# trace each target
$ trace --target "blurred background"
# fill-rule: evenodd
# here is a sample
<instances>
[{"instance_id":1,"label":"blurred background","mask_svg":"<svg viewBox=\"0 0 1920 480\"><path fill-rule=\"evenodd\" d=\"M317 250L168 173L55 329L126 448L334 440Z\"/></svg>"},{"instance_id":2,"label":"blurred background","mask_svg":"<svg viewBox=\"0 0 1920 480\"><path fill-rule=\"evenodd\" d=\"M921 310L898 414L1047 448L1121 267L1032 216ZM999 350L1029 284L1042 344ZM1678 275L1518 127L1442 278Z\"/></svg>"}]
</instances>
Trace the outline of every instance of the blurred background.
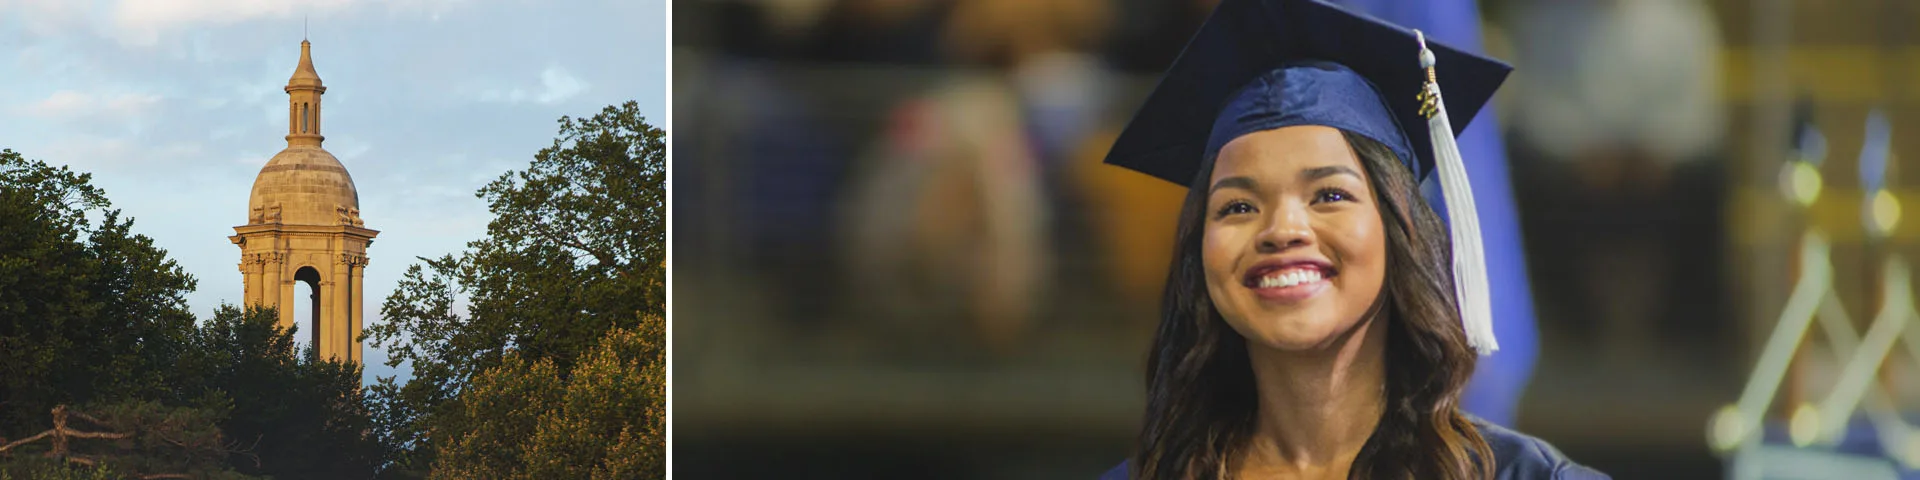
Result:
<instances>
[{"instance_id":1,"label":"blurred background","mask_svg":"<svg viewBox=\"0 0 1920 480\"><path fill-rule=\"evenodd\" d=\"M1100 162L1108 145L1215 3L1207 0L681 0L674 7L673 217L674 465L684 478L1093 478L1125 457L1144 405L1143 368L1183 189ZM1475 413L1548 440L1575 459L1622 478L1830 478L1832 461L1916 479L1920 435L1906 436L1920 405L1920 329L1895 266L1920 251L1920 223L1897 213L1920 211L1920 169L1901 169L1920 96L1920 3L1901 0L1349 0L1342 3L1511 62L1518 70L1462 141L1491 238L1503 352L1483 360L1467 405ZM1740 462L1797 454L1816 473L1798 477Z\"/></svg>"}]
</instances>

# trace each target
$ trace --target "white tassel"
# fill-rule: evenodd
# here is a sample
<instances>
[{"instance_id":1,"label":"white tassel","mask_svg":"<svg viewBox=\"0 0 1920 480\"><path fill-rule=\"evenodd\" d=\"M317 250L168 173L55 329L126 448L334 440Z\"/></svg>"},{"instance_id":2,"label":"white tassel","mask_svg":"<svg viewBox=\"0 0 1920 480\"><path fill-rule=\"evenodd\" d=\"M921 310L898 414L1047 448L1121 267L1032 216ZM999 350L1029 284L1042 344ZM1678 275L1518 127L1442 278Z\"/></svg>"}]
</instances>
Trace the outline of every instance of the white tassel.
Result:
<instances>
[{"instance_id":1,"label":"white tassel","mask_svg":"<svg viewBox=\"0 0 1920 480\"><path fill-rule=\"evenodd\" d=\"M1464 329L1470 346L1485 357L1499 349L1492 325L1490 297L1483 246L1474 201L1465 166L1456 142L1434 70L1437 58L1426 45L1423 32L1414 30L1421 46L1420 61L1428 76L1422 93L1423 113L1428 116L1430 136L1435 153L1435 163L1446 207L1450 215L1455 287Z\"/></svg>"}]
</instances>

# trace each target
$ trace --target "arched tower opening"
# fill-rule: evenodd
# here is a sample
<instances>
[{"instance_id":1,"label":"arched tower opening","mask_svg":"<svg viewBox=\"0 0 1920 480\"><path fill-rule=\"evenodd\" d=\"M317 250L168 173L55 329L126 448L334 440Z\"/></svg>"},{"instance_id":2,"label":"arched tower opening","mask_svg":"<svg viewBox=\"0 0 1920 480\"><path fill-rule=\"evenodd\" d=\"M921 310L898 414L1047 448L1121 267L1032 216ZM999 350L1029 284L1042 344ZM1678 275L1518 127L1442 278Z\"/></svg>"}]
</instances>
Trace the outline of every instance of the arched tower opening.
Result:
<instances>
[{"instance_id":1,"label":"arched tower opening","mask_svg":"<svg viewBox=\"0 0 1920 480\"><path fill-rule=\"evenodd\" d=\"M287 306L294 311L294 325L298 326L296 333L296 343L303 348L308 347L319 348L320 344L321 329L318 320L324 318L321 285L321 274L312 266L303 266L294 275L295 286L294 305Z\"/></svg>"}]
</instances>

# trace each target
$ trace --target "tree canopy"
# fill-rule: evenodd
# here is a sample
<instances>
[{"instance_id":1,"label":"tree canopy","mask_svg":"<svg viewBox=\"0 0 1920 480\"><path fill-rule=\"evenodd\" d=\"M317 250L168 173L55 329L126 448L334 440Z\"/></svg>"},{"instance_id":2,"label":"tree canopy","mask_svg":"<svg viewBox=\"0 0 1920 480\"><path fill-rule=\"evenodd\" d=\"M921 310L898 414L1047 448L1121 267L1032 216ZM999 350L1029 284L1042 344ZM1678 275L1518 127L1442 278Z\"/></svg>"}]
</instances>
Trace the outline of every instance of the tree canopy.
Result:
<instances>
[{"instance_id":1,"label":"tree canopy","mask_svg":"<svg viewBox=\"0 0 1920 480\"><path fill-rule=\"evenodd\" d=\"M181 401L186 393L171 388L181 377L172 367L182 358L195 320L184 299L196 281L148 237L132 233L133 220L120 218L100 189L89 184L91 175L28 160L10 149L0 151L0 226L0 284L0 366L8 374L0 376L0 434L32 429L45 423L48 409L57 404L142 398Z\"/></svg>"},{"instance_id":2,"label":"tree canopy","mask_svg":"<svg viewBox=\"0 0 1920 480\"><path fill-rule=\"evenodd\" d=\"M469 243L465 251L412 265L380 309L384 322L367 327L366 337L390 352L389 366L411 363L414 376L404 384L383 377L373 388L383 443L393 447L394 477L421 477L439 453L470 451L472 445L500 445L491 432L530 433L545 420L517 415L548 411L554 398L503 398L504 392L532 393L527 389L591 388L613 378L640 378L649 363L609 363L582 370L582 361L610 335L652 335L664 343L664 330L646 328L647 319L664 314L666 161L665 132L646 123L635 102L626 102L588 118L561 117L554 144L539 151L527 169L505 173L477 192L494 216L485 238ZM535 369L550 376L554 384L527 376ZM654 435L632 445L661 444L664 439ZM664 401L664 382L657 392L647 394ZM583 413L569 418L614 418ZM582 433L587 438L615 439ZM462 456L460 462L481 460Z\"/></svg>"}]
</instances>

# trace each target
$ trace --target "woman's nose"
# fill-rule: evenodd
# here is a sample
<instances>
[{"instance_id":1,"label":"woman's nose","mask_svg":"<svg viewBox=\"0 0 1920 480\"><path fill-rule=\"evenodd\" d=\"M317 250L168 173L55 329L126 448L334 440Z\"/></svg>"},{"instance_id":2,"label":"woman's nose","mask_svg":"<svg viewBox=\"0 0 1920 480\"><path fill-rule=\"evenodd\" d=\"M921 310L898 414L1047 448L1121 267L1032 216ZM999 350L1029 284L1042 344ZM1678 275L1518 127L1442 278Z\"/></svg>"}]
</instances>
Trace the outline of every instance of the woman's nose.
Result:
<instances>
[{"instance_id":1,"label":"woman's nose","mask_svg":"<svg viewBox=\"0 0 1920 480\"><path fill-rule=\"evenodd\" d=\"M1278 252L1311 244L1313 240L1313 233L1307 219L1307 214L1299 208L1283 208L1271 209L1266 225L1257 238L1258 248L1262 253Z\"/></svg>"}]
</instances>

